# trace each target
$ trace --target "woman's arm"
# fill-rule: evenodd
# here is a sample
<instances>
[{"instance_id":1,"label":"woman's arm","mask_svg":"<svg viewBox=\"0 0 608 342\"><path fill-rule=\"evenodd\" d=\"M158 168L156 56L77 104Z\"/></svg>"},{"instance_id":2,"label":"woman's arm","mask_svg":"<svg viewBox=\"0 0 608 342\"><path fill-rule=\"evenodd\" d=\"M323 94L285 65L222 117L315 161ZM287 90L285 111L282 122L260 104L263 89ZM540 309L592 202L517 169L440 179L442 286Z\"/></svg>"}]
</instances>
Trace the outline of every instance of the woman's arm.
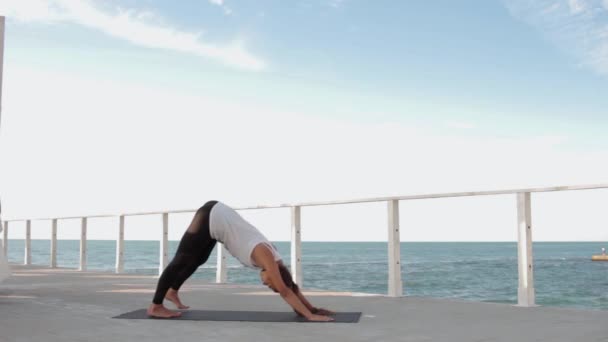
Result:
<instances>
[{"instance_id":1,"label":"woman's arm","mask_svg":"<svg viewBox=\"0 0 608 342\"><path fill-rule=\"evenodd\" d=\"M299 289L296 292L296 294L300 300L308 309L308 310L314 314L327 316L328 315L332 315L336 313L332 311L327 309L314 307L305 297Z\"/></svg>"},{"instance_id":2,"label":"woman's arm","mask_svg":"<svg viewBox=\"0 0 608 342\"><path fill-rule=\"evenodd\" d=\"M269 250L267 246L260 244L252 251L252 257L256 264L264 269L267 273L274 288L281 296L294 310L310 320L317 321L325 321L332 320L325 316L313 314L308 308L292 290L283 283L277 263L274 259L274 254Z\"/></svg>"}]
</instances>

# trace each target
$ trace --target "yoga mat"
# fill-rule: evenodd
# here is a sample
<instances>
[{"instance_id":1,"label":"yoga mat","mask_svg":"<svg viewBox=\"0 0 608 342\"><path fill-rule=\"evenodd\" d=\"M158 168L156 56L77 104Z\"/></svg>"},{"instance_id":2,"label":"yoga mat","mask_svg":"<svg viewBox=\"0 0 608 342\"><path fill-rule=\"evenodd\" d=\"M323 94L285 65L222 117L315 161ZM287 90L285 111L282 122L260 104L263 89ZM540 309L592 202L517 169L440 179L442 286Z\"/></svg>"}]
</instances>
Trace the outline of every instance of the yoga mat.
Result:
<instances>
[{"instance_id":1,"label":"yoga mat","mask_svg":"<svg viewBox=\"0 0 608 342\"><path fill-rule=\"evenodd\" d=\"M145 308L121 314L112 318L123 319L151 319L174 320L212 321L235 321L258 322L309 322L305 318L299 316L292 312L278 312L256 311L220 311L198 310L192 310L182 311L182 317L163 319L165 318L152 318L147 316ZM310 322L311 323L358 323L362 312L340 312L332 316L335 320L331 322Z\"/></svg>"}]
</instances>

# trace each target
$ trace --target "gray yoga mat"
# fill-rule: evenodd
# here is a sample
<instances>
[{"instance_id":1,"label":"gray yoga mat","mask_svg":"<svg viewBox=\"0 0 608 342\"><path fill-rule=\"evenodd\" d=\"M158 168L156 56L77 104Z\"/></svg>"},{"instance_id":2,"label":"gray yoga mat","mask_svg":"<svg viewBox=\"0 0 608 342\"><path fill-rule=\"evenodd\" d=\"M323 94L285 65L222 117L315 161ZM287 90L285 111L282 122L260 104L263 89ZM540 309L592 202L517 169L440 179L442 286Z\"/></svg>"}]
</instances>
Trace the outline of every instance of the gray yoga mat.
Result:
<instances>
[{"instance_id":1,"label":"gray yoga mat","mask_svg":"<svg viewBox=\"0 0 608 342\"><path fill-rule=\"evenodd\" d=\"M183 320L206 321L236 321L259 322L309 322L304 318L299 316L292 312L278 312L256 311L220 311L198 310L190 310L186 311L182 311L182 316L177 318L163 319L164 320ZM326 323L358 323L362 312L340 312L332 316L336 320ZM160 319L158 318L151 318L147 316L145 308L121 314L112 318L123 319Z\"/></svg>"}]
</instances>

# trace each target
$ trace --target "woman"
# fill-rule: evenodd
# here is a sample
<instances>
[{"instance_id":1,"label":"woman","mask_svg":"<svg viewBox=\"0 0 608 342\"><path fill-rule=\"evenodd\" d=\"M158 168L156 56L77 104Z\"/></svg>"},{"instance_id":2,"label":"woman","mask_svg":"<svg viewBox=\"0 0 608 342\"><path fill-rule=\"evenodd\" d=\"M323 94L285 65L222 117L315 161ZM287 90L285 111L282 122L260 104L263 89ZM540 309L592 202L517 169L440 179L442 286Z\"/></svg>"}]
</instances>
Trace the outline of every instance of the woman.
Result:
<instances>
[{"instance_id":1,"label":"woman","mask_svg":"<svg viewBox=\"0 0 608 342\"><path fill-rule=\"evenodd\" d=\"M311 321L331 321L331 311L324 309L318 309L311 305L299 290L298 286L293 281L291 275L282 262L278 252L269 241L255 227L245 220L233 209L218 201L209 201L197 211L192 221L181 240L174 258L163 272L159 280L153 300L146 313L151 317L166 318L179 317L182 313L167 309L163 304L164 299L171 301L180 309L190 308L181 303L178 292L183 283L195 272L197 268L206 262L217 241L223 243L227 250L245 266L260 269L260 277L263 283L278 294L292 307L295 312Z\"/></svg>"}]
</instances>

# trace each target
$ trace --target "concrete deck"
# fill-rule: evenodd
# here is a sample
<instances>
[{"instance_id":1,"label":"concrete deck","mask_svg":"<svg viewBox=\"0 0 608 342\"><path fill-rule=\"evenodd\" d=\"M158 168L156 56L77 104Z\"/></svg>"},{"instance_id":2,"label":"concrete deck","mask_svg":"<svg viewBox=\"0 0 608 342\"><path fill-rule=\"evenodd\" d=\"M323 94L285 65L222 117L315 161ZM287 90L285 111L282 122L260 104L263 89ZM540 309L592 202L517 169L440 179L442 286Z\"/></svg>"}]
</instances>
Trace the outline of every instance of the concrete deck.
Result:
<instances>
[{"instance_id":1,"label":"concrete deck","mask_svg":"<svg viewBox=\"0 0 608 342\"><path fill-rule=\"evenodd\" d=\"M148 307L156 282L156 277L89 272L12 265L14 276L0 285L0 342L133 341L324 341L440 341L461 342L518 341L585 342L608 341L608 312L543 307L523 308L509 305L411 297L391 298L380 296L354 296L343 293L315 292L310 297L313 304L340 311L360 311L364 313L359 324L262 323L111 319L111 317L133 310ZM194 309L291 311L278 296L261 286L219 285L190 280L183 288L182 300Z\"/></svg>"}]
</instances>

